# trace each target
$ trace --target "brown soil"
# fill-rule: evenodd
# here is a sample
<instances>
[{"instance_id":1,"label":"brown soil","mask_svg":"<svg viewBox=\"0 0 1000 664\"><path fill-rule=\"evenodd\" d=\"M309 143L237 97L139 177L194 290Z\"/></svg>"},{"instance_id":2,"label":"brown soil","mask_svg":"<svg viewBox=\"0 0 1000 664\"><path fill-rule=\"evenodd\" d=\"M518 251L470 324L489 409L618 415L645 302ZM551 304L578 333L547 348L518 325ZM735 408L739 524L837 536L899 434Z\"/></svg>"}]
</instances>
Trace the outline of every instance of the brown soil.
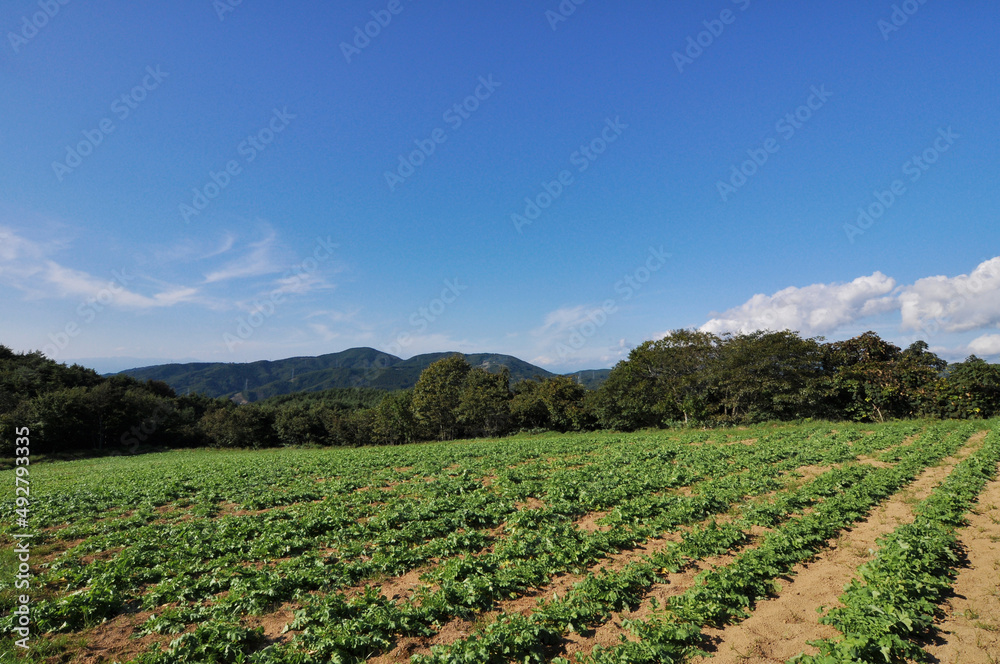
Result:
<instances>
[{"instance_id":1,"label":"brown soil","mask_svg":"<svg viewBox=\"0 0 1000 664\"><path fill-rule=\"evenodd\" d=\"M410 596L422 583L419 578L428 571L428 567L421 567L410 571L401 576L390 578L377 583L370 584L379 588L380 593L387 598L393 600L402 600Z\"/></svg>"},{"instance_id":2,"label":"brown soil","mask_svg":"<svg viewBox=\"0 0 1000 664\"><path fill-rule=\"evenodd\" d=\"M634 636L623 627L623 620L640 620L648 618L654 610L654 601L661 606L671 597L682 594L694 586L696 576L702 571L728 564L735 558L736 552L704 559L679 572L668 574L661 583L656 584L646 596L638 607L633 610L613 614L610 619L587 636L573 633L566 636L561 655L575 662L578 654L590 652L597 646L609 648L621 642L622 635L631 640L636 640Z\"/></svg>"},{"instance_id":3,"label":"brown soil","mask_svg":"<svg viewBox=\"0 0 1000 664\"><path fill-rule=\"evenodd\" d=\"M522 502L515 503L515 507L517 510L536 509L545 509L546 507L545 503L539 499L531 496L529 496Z\"/></svg>"},{"instance_id":4,"label":"brown soil","mask_svg":"<svg viewBox=\"0 0 1000 664\"><path fill-rule=\"evenodd\" d=\"M261 616L247 616L243 621L251 628L263 628L265 640L269 643L289 643L298 632L284 630L294 619L294 611L301 607L297 604L285 603L277 611Z\"/></svg>"},{"instance_id":5,"label":"brown soil","mask_svg":"<svg viewBox=\"0 0 1000 664\"><path fill-rule=\"evenodd\" d=\"M36 564L46 564L52 562L67 552L83 543L87 539L75 539L73 540L57 540L36 549L39 553L33 555ZM49 547L53 547L45 553L40 553Z\"/></svg>"},{"instance_id":6,"label":"brown soil","mask_svg":"<svg viewBox=\"0 0 1000 664\"><path fill-rule=\"evenodd\" d=\"M435 636L430 638L412 637L403 637L398 640L395 647L389 652L372 659L366 660L371 664L391 664L409 661L411 656L418 653L428 654L432 646L448 644L468 636L474 631L475 627L473 623L465 621L451 621L444 626Z\"/></svg>"},{"instance_id":7,"label":"brown soil","mask_svg":"<svg viewBox=\"0 0 1000 664\"><path fill-rule=\"evenodd\" d=\"M888 467L894 465L888 462L882 461L874 457L868 456L859 456L856 461L859 463L870 465L877 468L883 468Z\"/></svg>"},{"instance_id":8,"label":"brown soil","mask_svg":"<svg viewBox=\"0 0 1000 664\"><path fill-rule=\"evenodd\" d=\"M968 557L968 565L961 570L954 586L954 595L944 607L945 616L938 625L939 632L935 643L925 647L933 661L949 664L995 664L1000 661L1000 480L995 480L986 486L974 510L968 514L969 525L957 533Z\"/></svg>"},{"instance_id":9,"label":"brown soil","mask_svg":"<svg viewBox=\"0 0 1000 664\"><path fill-rule=\"evenodd\" d=\"M73 664L108 664L112 662L130 661L147 650L150 645L156 643L167 644L180 634L161 635L153 634L133 639L136 630L154 614L148 610L119 615L99 625L74 635L84 645L73 653ZM283 632L286 626L293 621L294 612L300 605L285 603L275 612L262 616L248 616L243 619L249 628L263 627L265 639L270 643L288 643L298 632ZM190 625L180 633L192 632L198 625ZM49 660L54 663L63 661L58 655Z\"/></svg>"},{"instance_id":10,"label":"brown soil","mask_svg":"<svg viewBox=\"0 0 1000 664\"><path fill-rule=\"evenodd\" d=\"M802 466L790 472L785 474L784 478L793 486L800 486L833 469L835 466L828 466L809 465ZM791 477L792 474L802 476L800 477Z\"/></svg>"},{"instance_id":11,"label":"brown soil","mask_svg":"<svg viewBox=\"0 0 1000 664\"><path fill-rule=\"evenodd\" d=\"M73 664L105 664L118 661L130 661L146 650L150 644L157 642L167 642L178 636L147 635L139 639L131 638L135 630L153 614L149 612L120 615L106 622L78 634L85 645L73 653ZM53 661L60 661L57 656Z\"/></svg>"},{"instance_id":12,"label":"brown soil","mask_svg":"<svg viewBox=\"0 0 1000 664\"><path fill-rule=\"evenodd\" d=\"M231 516L251 516L263 514L279 508L279 507L266 508L257 510L248 510L240 508L236 503L225 501L217 504L219 512L214 518L219 518Z\"/></svg>"},{"instance_id":13,"label":"brown soil","mask_svg":"<svg viewBox=\"0 0 1000 664\"><path fill-rule=\"evenodd\" d=\"M780 664L803 651L815 655L816 649L808 645L807 641L833 637L839 634L833 627L819 624L817 607L836 605L843 588L854 576L858 567L871 559L877 546L877 539L915 518L911 507L930 494L937 484L944 480L959 461L976 449L985 436L984 432L972 437L965 447L941 465L927 469L909 486L876 508L866 520L830 543L830 547L810 562L798 565L790 576L783 579L785 583L777 597L759 602L748 620L722 629L703 629L712 644L707 649L715 655L709 660L700 660L708 664Z\"/></svg>"},{"instance_id":14,"label":"brown soil","mask_svg":"<svg viewBox=\"0 0 1000 664\"><path fill-rule=\"evenodd\" d=\"M348 598L352 598L363 594L370 588L375 588L384 596L399 603L411 596L423 583L419 580L421 576L434 567L434 565L426 565L411 570L399 576L380 579L367 579L355 585L340 589L338 592Z\"/></svg>"},{"instance_id":15,"label":"brown soil","mask_svg":"<svg viewBox=\"0 0 1000 664\"><path fill-rule=\"evenodd\" d=\"M608 515L610 511L603 511L599 512L591 512L578 519L574 524L576 528L584 532L595 532L597 531L606 532L611 529L611 525L602 525L597 523L598 520Z\"/></svg>"},{"instance_id":16,"label":"brown soil","mask_svg":"<svg viewBox=\"0 0 1000 664\"><path fill-rule=\"evenodd\" d=\"M105 550L94 554L83 556L81 558L81 562L87 566L97 560L105 561L110 560L115 557L124 550L124 547L113 547L115 548Z\"/></svg>"}]
</instances>

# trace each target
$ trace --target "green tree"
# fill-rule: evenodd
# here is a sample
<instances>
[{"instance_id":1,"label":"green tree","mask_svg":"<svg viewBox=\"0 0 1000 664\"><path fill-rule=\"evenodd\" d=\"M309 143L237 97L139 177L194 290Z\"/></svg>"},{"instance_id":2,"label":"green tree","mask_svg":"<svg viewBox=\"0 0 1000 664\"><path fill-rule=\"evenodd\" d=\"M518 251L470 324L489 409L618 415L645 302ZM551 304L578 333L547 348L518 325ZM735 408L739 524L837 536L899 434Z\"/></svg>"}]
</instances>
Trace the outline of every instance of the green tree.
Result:
<instances>
[{"instance_id":1,"label":"green tree","mask_svg":"<svg viewBox=\"0 0 1000 664\"><path fill-rule=\"evenodd\" d=\"M317 408L306 404L293 402L287 405L271 409L274 421L274 432L279 443L286 446L313 445L321 444L325 435L325 430Z\"/></svg>"},{"instance_id":2,"label":"green tree","mask_svg":"<svg viewBox=\"0 0 1000 664\"><path fill-rule=\"evenodd\" d=\"M828 344L825 349L824 370L830 377L830 383L833 390L832 402L838 411L855 420L884 421L889 418L903 416L909 412L905 386L897 364L901 356L900 348L881 339L875 332L870 331L845 341Z\"/></svg>"},{"instance_id":3,"label":"green tree","mask_svg":"<svg viewBox=\"0 0 1000 664\"><path fill-rule=\"evenodd\" d=\"M946 381L946 397L948 405L948 415L955 417L989 418L1000 414L1000 366L988 363L973 354L963 362L951 365Z\"/></svg>"},{"instance_id":4,"label":"green tree","mask_svg":"<svg viewBox=\"0 0 1000 664\"><path fill-rule=\"evenodd\" d=\"M322 444L330 446L343 446L348 447L357 446L359 438L355 427L356 421L351 415L353 411L346 411L342 409L322 404L317 410L317 415L323 427L324 432Z\"/></svg>"},{"instance_id":5,"label":"green tree","mask_svg":"<svg viewBox=\"0 0 1000 664\"><path fill-rule=\"evenodd\" d=\"M548 408L540 395L539 389L541 382L537 380L526 379L517 383L513 389L513 396L510 403L510 410L513 426L518 429L524 430L547 429L551 426Z\"/></svg>"},{"instance_id":6,"label":"green tree","mask_svg":"<svg viewBox=\"0 0 1000 664\"><path fill-rule=\"evenodd\" d=\"M635 362L653 385L656 398L653 410L663 418L670 420L682 419L685 423L693 419L702 419L712 410L711 399L711 369L719 357L721 339L713 334L696 330L673 330L661 339L640 345L630 355L630 361Z\"/></svg>"},{"instance_id":7,"label":"green tree","mask_svg":"<svg viewBox=\"0 0 1000 664\"><path fill-rule=\"evenodd\" d=\"M275 434L273 412L268 409L250 405L218 408L205 414L201 421L200 426L215 447L232 448L249 448L256 449L276 446L279 442Z\"/></svg>"},{"instance_id":8,"label":"green tree","mask_svg":"<svg viewBox=\"0 0 1000 664\"><path fill-rule=\"evenodd\" d=\"M457 354L433 363L423 370L413 390L412 408L420 437L444 440L457 437L461 432L456 411L470 366L463 356Z\"/></svg>"},{"instance_id":9,"label":"green tree","mask_svg":"<svg viewBox=\"0 0 1000 664\"><path fill-rule=\"evenodd\" d=\"M655 381L635 364L626 359L619 362L612 370L593 398L593 411L601 427L614 430L629 431L661 424L663 419L656 411L657 399Z\"/></svg>"},{"instance_id":10,"label":"green tree","mask_svg":"<svg viewBox=\"0 0 1000 664\"><path fill-rule=\"evenodd\" d=\"M596 413L602 425L611 428L631 429L659 425L666 421L703 419L712 409L710 389L711 368L718 355L720 338L697 330L673 330L660 340L643 342L631 351L627 359L615 366L605 384L601 387L595 400Z\"/></svg>"},{"instance_id":11,"label":"green tree","mask_svg":"<svg viewBox=\"0 0 1000 664\"><path fill-rule=\"evenodd\" d=\"M498 373L492 373L477 367L469 370L465 376L456 412L457 422L464 428L467 435L499 436L509 430L511 415L510 405L511 399L509 370L505 367Z\"/></svg>"},{"instance_id":12,"label":"green tree","mask_svg":"<svg viewBox=\"0 0 1000 664\"><path fill-rule=\"evenodd\" d=\"M718 347L718 353L711 363L711 369L714 399L721 408L723 418L736 421L759 421L808 417L817 414L817 406L826 396L823 377L823 347L820 339L805 339L790 330L780 331L759 331L724 337Z\"/></svg>"},{"instance_id":13,"label":"green tree","mask_svg":"<svg viewBox=\"0 0 1000 664\"><path fill-rule=\"evenodd\" d=\"M388 393L379 404L372 411L371 425L373 443L379 445L398 445L412 442L416 436L416 425L413 415L412 405L413 395L411 390Z\"/></svg>"},{"instance_id":14,"label":"green tree","mask_svg":"<svg viewBox=\"0 0 1000 664\"><path fill-rule=\"evenodd\" d=\"M930 351L928 344L923 341L916 341L903 351L896 363L897 371L906 403L907 416L941 416L947 409L947 385L943 374L949 363Z\"/></svg>"},{"instance_id":15,"label":"green tree","mask_svg":"<svg viewBox=\"0 0 1000 664\"><path fill-rule=\"evenodd\" d=\"M538 388L538 397L547 409L548 415L549 427L558 431L568 431L579 430L591 426L590 414L585 402L587 391L584 387L568 377L562 376L554 376L543 381Z\"/></svg>"}]
</instances>

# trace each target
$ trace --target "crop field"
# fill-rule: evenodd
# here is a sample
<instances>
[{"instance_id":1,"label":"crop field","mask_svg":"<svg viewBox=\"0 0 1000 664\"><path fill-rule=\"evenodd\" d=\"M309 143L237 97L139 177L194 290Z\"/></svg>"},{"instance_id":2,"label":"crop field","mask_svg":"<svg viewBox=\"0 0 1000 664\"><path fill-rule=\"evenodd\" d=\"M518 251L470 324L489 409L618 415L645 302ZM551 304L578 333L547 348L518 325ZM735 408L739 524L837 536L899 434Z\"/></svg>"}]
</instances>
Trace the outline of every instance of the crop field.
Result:
<instances>
[{"instance_id":1,"label":"crop field","mask_svg":"<svg viewBox=\"0 0 1000 664\"><path fill-rule=\"evenodd\" d=\"M875 425L821 422L721 430L540 435L387 448L247 451L191 451L30 465L30 524L30 588L17 590L15 470L0 472L5 521L1 528L2 661L169 664L180 663L415 662L419 664L527 662L606 664L669 662L907 662L930 656L947 663L1000 662L1000 420L972 422L909 421ZM29 649L13 646L18 597L30 594Z\"/></svg>"}]
</instances>

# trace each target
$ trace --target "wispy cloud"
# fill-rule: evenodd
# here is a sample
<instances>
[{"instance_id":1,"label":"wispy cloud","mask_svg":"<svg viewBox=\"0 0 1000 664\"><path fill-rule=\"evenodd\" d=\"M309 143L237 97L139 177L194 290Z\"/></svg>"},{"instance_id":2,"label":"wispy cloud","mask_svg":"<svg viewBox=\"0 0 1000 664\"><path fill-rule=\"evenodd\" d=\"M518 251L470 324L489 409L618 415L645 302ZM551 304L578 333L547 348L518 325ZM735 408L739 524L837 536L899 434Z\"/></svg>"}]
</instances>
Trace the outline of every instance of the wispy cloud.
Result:
<instances>
[{"instance_id":1,"label":"wispy cloud","mask_svg":"<svg viewBox=\"0 0 1000 664\"><path fill-rule=\"evenodd\" d=\"M231 233L226 233L218 247L202 257L205 258L210 258L224 254L231 250L235 244L237 239L235 235Z\"/></svg>"},{"instance_id":2,"label":"wispy cloud","mask_svg":"<svg viewBox=\"0 0 1000 664\"><path fill-rule=\"evenodd\" d=\"M323 342L329 342L341 337L341 333L332 330L328 325L321 323L310 323L309 327Z\"/></svg>"},{"instance_id":3,"label":"wispy cloud","mask_svg":"<svg viewBox=\"0 0 1000 664\"><path fill-rule=\"evenodd\" d=\"M116 271L102 277L64 265L51 257L66 248L62 244L37 242L27 238L8 227L0 227L0 280L4 285L20 291L31 299L88 298L107 300L108 305L128 309L146 309L172 306L183 303L197 301L199 297L199 288L165 284L150 294L138 293L131 284L140 279L135 275Z\"/></svg>"},{"instance_id":4,"label":"wispy cloud","mask_svg":"<svg viewBox=\"0 0 1000 664\"><path fill-rule=\"evenodd\" d=\"M530 332L533 337L541 339L558 336L584 320L590 308L584 305L562 307L546 314L543 324Z\"/></svg>"},{"instance_id":5,"label":"wispy cloud","mask_svg":"<svg viewBox=\"0 0 1000 664\"><path fill-rule=\"evenodd\" d=\"M0 225L0 258L4 263L0 265L1 271L11 263L21 260L40 260L47 252L43 245L29 240L17 234L13 229Z\"/></svg>"},{"instance_id":6,"label":"wispy cloud","mask_svg":"<svg viewBox=\"0 0 1000 664\"><path fill-rule=\"evenodd\" d=\"M594 305L574 305L561 307L546 314L541 325L531 330L528 336L531 346L526 350L527 356L532 363L555 370L573 366L608 366L626 357L630 349L624 339L609 336L602 328L608 317L601 307Z\"/></svg>"},{"instance_id":7,"label":"wispy cloud","mask_svg":"<svg viewBox=\"0 0 1000 664\"><path fill-rule=\"evenodd\" d=\"M229 253L235 246L238 240L238 235L227 231L217 239L204 239L186 238L172 245L157 247L148 247L147 251L152 255L154 261L159 264L188 263L204 261Z\"/></svg>"},{"instance_id":8,"label":"wispy cloud","mask_svg":"<svg viewBox=\"0 0 1000 664\"><path fill-rule=\"evenodd\" d=\"M112 279L101 279L88 273L68 268L51 261L47 261L43 277L58 290L61 295L85 298L99 298L105 293L110 293L107 298L118 307L141 309L172 306L182 303L196 300L199 292L197 288L185 287L175 287L147 296L129 290L123 282L132 280L126 275L120 275Z\"/></svg>"},{"instance_id":9,"label":"wispy cloud","mask_svg":"<svg viewBox=\"0 0 1000 664\"><path fill-rule=\"evenodd\" d=\"M311 292L321 290L332 290L336 288L336 285L329 282L322 275L315 273L303 273L299 274L289 274L276 279L274 283L273 292L284 294L289 294L302 295Z\"/></svg>"},{"instance_id":10,"label":"wispy cloud","mask_svg":"<svg viewBox=\"0 0 1000 664\"><path fill-rule=\"evenodd\" d=\"M241 256L229 262L220 268L208 273L205 277L204 283L208 284L237 279L256 277L282 272L283 266L274 256L274 250L276 242L276 234L272 231L264 238L250 244L248 250ZM229 252L236 240L232 240L224 251L217 251L216 255Z\"/></svg>"}]
</instances>

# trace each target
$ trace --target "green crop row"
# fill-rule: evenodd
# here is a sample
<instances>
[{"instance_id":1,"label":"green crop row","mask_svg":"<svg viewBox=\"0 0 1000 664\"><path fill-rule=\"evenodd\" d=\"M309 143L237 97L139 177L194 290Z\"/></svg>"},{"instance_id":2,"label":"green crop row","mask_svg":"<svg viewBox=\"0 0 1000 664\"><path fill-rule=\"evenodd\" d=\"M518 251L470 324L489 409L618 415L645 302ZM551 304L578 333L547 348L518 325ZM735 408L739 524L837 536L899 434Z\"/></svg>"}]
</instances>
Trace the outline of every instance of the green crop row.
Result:
<instances>
[{"instance_id":1,"label":"green crop row","mask_svg":"<svg viewBox=\"0 0 1000 664\"><path fill-rule=\"evenodd\" d=\"M960 546L955 533L963 523L963 517L988 481L995 477L1000 456L1000 431L993 430L977 452L960 463L937 489L917 507L915 521L901 526L880 541L877 556L869 563L862 566L840 599L842 606L833 609L820 621L835 627L843 634L843 638L823 640L812 644L819 648L819 655L800 655L788 661L793 664L835 664L859 662L882 662L902 664L908 661L927 661L927 656L918 643L931 634L938 605L949 590L957 574Z\"/></svg>"},{"instance_id":2,"label":"green crop row","mask_svg":"<svg viewBox=\"0 0 1000 664\"><path fill-rule=\"evenodd\" d=\"M745 619L756 602L774 592L773 580L778 576L789 573L795 565L813 556L837 533L866 516L874 506L906 485L925 467L953 453L962 446L976 429L974 424L943 423L931 427L923 437L899 451L900 461L895 466L875 469L862 480L818 505L815 511L787 522L779 529L768 534L759 546L740 555L730 564L703 574L696 585L684 594L673 597L647 620L626 621L624 626L640 640L626 641L612 648L597 648L589 655L576 660L588 664L677 662L701 652L702 626L721 626L731 621Z\"/></svg>"},{"instance_id":3,"label":"green crop row","mask_svg":"<svg viewBox=\"0 0 1000 664\"><path fill-rule=\"evenodd\" d=\"M199 452L38 466L38 522L63 529L42 534L45 542L78 538L85 540L38 571L33 581L53 598L36 600L32 615L41 631L76 631L118 615L137 602L154 613L138 633L177 634L196 623L199 628L144 656L148 661L233 661L251 652L258 661L294 661L326 651L331 661L354 661L390 648L398 637L431 635L443 621L471 617L546 584L558 573L578 573L619 550L724 511L745 498L784 488L794 470L804 465L833 465L892 447L925 425L904 423L877 426L818 424L758 427L746 431L576 435L367 450L283 450L248 453ZM294 626L304 631L287 647L266 646L255 629L237 628L245 615L263 615L287 600L301 603ZM400 603L369 591L348 599L338 591L431 565L420 589ZM781 491L770 501L747 504L746 519L769 524L810 500ZM576 528L575 519L595 511L606 512L598 532ZM736 532L699 529L719 547ZM228 654L207 655L220 634L229 635ZM618 593L615 579L601 577L588 583L607 584L608 598ZM537 510L522 506L529 498L543 501ZM637 573L628 588L647 577Z\"/></svg>"}]
</instances>

